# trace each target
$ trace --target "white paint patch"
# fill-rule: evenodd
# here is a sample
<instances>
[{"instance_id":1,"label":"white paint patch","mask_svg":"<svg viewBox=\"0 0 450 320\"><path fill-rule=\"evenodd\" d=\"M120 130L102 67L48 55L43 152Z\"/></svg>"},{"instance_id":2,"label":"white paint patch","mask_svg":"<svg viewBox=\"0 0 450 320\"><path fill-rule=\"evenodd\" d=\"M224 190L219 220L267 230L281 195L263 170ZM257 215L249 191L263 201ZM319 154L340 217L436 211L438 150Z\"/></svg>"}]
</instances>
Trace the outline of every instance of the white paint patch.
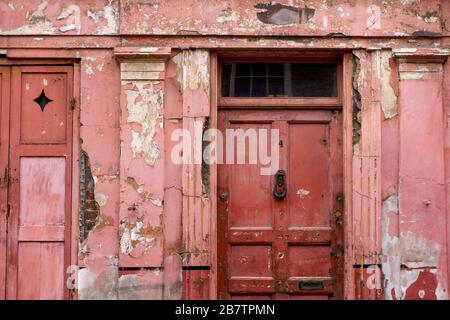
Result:
<instances>
[{"instance_id":1,"label":"white paint patch","mask_svg":"<svg viewBox=\"0 0 450 320\"><path fill-rule=\"evenodd\" d=\"M235 21L239 21L240 17L238 13L238 12L230 10L231 9L226 9L222 10L218 17L216 19L217 22L223 24L229 22Z\"/></svg>"},{"instance_id":2,"label":"white paint patch","mask_svg":"<svg viewBox=\"0 0 450 320\"><path fill-rule=\"evenodd\" d=\"M183 50L183 66L181 67L183 71L182 82L181 81L183 90L188 88L192 90L202 89L209 94L210 90L209 83L210 85L209 58L209 50Z\"/></svg>"},{"instance_id":3,"label":"white paint patch","mask_svg":"<svg viewBox=\"0 0 450 320\"><path fill-rule=\"evenodd\" d=\"M143 230L144 226L143 222L137 221L135 224L130 226L127 222L121 222L121 233L120 244L121 252L128 255L132 252L137 243L144 246L144 251L154 246L156 241L155 237L146 237L141 234Z\"/></svg>"},{"instance_id":4,"label":"white paint patch","mask_svg":"<svg viewBox=\"0 0 450 320\"><path fill-rule=\"evenodd\" d=\"M140 185L136 190L139 194L141 194L145 192L144 185Z\"/></svg>"},{"instance_id":5,"label":"white paint patch","mask_svg":"<svg viewBox=\"0 0 450 320\"><path fill-rule=\"evenodd\" d=\"M65 25L60 27L59 30L62 32L66 32L72 30L77 30L77 34L80 34L81 30L81 20L80 7L76 5L70 5L67 7L63 8L61 12L57 18L57 20L67 20Z\"/></svg>"},{"instance_id":6,"label":"white paint patch","mask_svg":"<svg viewBox=\"0 0 450 320\"><path fill-rule=\"evenodd\" d=\"M424 20L425 22L430 23L435 23L439 21L439 18L436 16L431 16L429 17L425 17Z\"/></svg>"},{"instance_id":7,"label":"white paint patch","mask_svg":"<svg viewBox=\"0 0 450 320\"><path fill-rule=\"evenodd\" d=\"M337 9L339 13L339 16L342 18L350 16L351 15L347 12L345 10L342 6L339 6Z\"/></svg>"},{"instance_id":8,"label":"white paint patch","mask_svg":"<svg viewBox=\"0 0 450 320\"><path fill-rule=\"evenodd\" d=\"M150 199L151 203L156 206L161 207L162 207L162 201L159 199Z\"/></svg>"},{"instance_id":9,"label":"white paint patch","mask_svg":"<svg viewBox=\"0 0 450 320\"><path fill-rule=\"evenodd\" d=\"M391 69L389 63L392 56L390 52L382 50L380 54L380 71L381 93L381 105L385 118L389 119L397 115L397 97L391 85Z\"/></svg>"},{"instance_id":10,"label":"white paint patch","mask_svg":"<svg viewBox=\"0 0 450 320\"><path fill-rule=\"evenodd\" d=\"M383 251L382 269L384 276L384 287L385 296L387 300L399 299L401 296L400 270L399 236L389 234L391 219L392 218L398 219L398 195L392 195L383 201L382 208L382 228L383 232L382 241L382 253Z\"/></svg>"},{"instance_id":11,"label":"white paint patch","mask_svg":"<svg viewBox=\"0 0 450 320\"><path fill-rule=\"evenodd\" d=\"M60 31L62 32L66 32L71 30L75 30L77 28L75 24L68 24L70 25L66 25L59 28Z\"/></svg>"},{"instance_id":12,"label":"white paint patch","mask_svg":"<svg viewBox=\"0 0 450 320\"><path fill-rule=\"evenodd\" d=\"M381 10L379 6L373 4L369 6L368 7L366 11L369 15L369 16L366 21L366 25L367 29L371 30L380 29L381 27Z\"/></svg>"},{"instance_id":13,"label":"white paint patch","mask_svg":"<svg viewBox=\"0 0 450 320\"><path fill-rule=\"evenodd\" d=\"M418 293L419 298L422 299L425 297L425 291L423 290L419 290Z\"/></svg>"},{"instance_id":14,"label":"white paint patch","mask_svg":"<svg viewBox=\"0 0 450 320\"><path fill-rule=\"evenodd\" d=\"M323 21L323 28L326 29L328 28L328 17L326 16L324 16Z\"/></svg>"},{"instance_id":15,"label":"white paint patch","mask_svg":"<svg viewBox=\"0 0 450 320\"><path fill-rule=\"evenodd\" d=\"M95 194L95 199L99 206L101 207L105 205L106 205L108 198L106 195L100 193L96 193L98 194Z\"/></svg>"},{"instance_id":16,"label":"white paint patch","mask_svg":"<svg viewBox=\"0 0 450 320\"><path fill-rule=\"evenodd\" d=\"M300 188L300 189L297 190L297 194L301 197L299 198L304 198L310 194L310 191L305 189Z\"/></svg>"},{"instance_id":17,"label":"white paint patch","mask_svg":"<svg viewBox=\"0 0 450 320\"><path fill-rule=\"evenodd\" d=\"M101 19L106 19L106 26L101 27L97 27L97 29L94 34L104 35L111 34L117 34L119 30L119 16L116 8L112 5L112 1L110 1L109 4L104 7L100 10L96 12L92 11L89 9L87 13L88 17L92 19L96 25Z\"/></svg>"},{"instance_id":18,"label":"white paint patch","mask_svg":"<svg viewBox=\"0 0 450 320\"><path fill-rule=\"evenodd\" d=\"M43 84L44 86L48 86L48 80L44 78L43 80Z\"/></svg>"},{"instance_id":19,"label":"white paint patch","mask_svg":"<svg viewBox=\"0 0 450 320\"><path fill-rule=\"evenodd\" d=\"M159 49L159 47L141 47L139 50L139 52L144 53L153 53L158 51Z\"/></svg>"},{"instance_id":20,"label":"white paint patch","mask_svg":"<svg viewBox=\"0 0 450 320\"><path fill-rule=\"evenodd\" d=\"M420 3L420 0L400 0L400 2L404 5L412 4L416 4Z\"/></svg>"},{"instance_id":21,"label":"white paint patch","mask_svg":"<svg viewBox=\"0 0 450 320\"><path fill-rule=\"evenodd\" d=\"M86 64L85 69L86 74L90 77L90 76L94 75L94 71L91 65L90 64Z\"/></svg>"}]
</instances>

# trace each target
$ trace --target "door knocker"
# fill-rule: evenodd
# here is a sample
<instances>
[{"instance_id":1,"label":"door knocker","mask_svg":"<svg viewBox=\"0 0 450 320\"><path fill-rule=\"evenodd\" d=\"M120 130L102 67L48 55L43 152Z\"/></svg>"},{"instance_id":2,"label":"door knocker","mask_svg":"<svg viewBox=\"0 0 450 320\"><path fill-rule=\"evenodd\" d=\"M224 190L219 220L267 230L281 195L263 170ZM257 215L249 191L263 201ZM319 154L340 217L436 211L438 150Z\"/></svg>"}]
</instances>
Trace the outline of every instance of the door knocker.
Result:
<instances>
[{"instance_id":1,"label":"door knocker","mask_svg":"<svg viewBox=\"0 0 450 320\"><path fill-rule=\"evenodd\" d=\"M283 169L279 169L275 175L275 182L273 192L274 195L277 200L283 200L286 196L287 192L286 179L286 173Z\"/></svg>"}]
</instances>

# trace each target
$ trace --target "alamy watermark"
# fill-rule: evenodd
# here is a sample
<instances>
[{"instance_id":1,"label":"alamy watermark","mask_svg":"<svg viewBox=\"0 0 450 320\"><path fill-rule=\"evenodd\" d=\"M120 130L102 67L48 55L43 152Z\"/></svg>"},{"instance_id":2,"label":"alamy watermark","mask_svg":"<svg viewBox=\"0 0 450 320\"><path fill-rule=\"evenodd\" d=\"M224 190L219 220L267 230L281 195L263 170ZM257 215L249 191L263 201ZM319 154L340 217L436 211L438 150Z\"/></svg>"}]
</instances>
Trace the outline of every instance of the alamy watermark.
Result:
<instances>
[{"instance_id":1,"label":"alamy watermark","mask_svg":"<svg viewBox=\"0 0 450 320\"><path fill-rule=\"evenodd\" d=\"M209 164L260 164L260 175L272 175L277 172L279 165L279 148L280 142L278 129L251 128L245 129L227 129L223 132L217 129L210 129L204 130L202 121L195 121L194 126L193 135L188 129L177 129L172 132L171 140L178 143L171 149L171 159L174 164L200 164L204 163Z\"/></svg>"}]
</instances>

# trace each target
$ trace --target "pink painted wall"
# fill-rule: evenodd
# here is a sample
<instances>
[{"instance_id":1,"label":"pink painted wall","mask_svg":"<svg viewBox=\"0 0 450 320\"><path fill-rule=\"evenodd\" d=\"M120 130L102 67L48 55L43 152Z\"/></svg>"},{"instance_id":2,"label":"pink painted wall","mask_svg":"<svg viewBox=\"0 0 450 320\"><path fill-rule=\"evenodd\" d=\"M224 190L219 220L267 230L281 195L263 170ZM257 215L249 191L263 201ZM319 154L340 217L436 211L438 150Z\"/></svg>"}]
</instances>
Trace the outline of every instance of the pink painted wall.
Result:
<instances>
[{"instance_id":1,"label":"pink painted wall","mask_svg":"<svg viewBox=\"0 0 450 320\"><path fill-rule=\"evenodd\" d=\"M201 165L175 165L170 160L170 153L175 143L169 139L173 130L183 128L194 133L194 120L214 122L214 111L211 107L211 81L215 76L210 64L212 51L232 49L303 51L326 50L348 54L356 69L348 70L345 96L360 94L360 103L345 105L356 117L360 130L347 126L346 131L357 131L360 137L345 160L351 165L351 194L347 194L346 236L348 240L346 290L346 298L395 299L448 298L450 256L447 252L450 240L450 66L445 60L450 46L450 3L444 0L390 1L309 1L307 5L291 5L292 1L280 0L271 6L262 1L199 1L195 0L148 2L134 0L70 1L0 1L0 64L7 65L26 59L53 59L54 63L67 58L78 67L80 148L86 152L95 184L94 192L99 211L96 223L78 249L78 299L144 299L215 298L215 268L214 175L208 192L202 190ZM367 284L373 273L383 287L373 289Z\"/></svg>"}]
</instances>

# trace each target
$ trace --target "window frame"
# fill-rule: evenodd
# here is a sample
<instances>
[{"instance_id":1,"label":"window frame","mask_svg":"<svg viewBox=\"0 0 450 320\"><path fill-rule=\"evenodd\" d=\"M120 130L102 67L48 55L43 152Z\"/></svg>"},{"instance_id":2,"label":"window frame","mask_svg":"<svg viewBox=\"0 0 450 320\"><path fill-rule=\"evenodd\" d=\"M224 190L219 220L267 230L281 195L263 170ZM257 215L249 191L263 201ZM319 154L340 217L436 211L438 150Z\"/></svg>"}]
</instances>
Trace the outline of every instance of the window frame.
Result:
<instances>
[{"instance_id":1,"label":"window frame","mask_svg":"<svg viewBox=\"0 0 450 320\"><path fill-rule=\"evenodd\" d=\"M245 55L237 56L232 55L219 57L218 65L217 86L218 99L217 104L219 108L243 108L247 107L270 108L342 108L342 86L343 72L342 57L338 56L321 55L311 56L306 55L301 57L280 55L274 55L268 56L249 56ZM318 63L316 64L330 63L337 64L337 97L222 97L222 64L227 63L247 63Z\"/></svg>"}]
</instances>

